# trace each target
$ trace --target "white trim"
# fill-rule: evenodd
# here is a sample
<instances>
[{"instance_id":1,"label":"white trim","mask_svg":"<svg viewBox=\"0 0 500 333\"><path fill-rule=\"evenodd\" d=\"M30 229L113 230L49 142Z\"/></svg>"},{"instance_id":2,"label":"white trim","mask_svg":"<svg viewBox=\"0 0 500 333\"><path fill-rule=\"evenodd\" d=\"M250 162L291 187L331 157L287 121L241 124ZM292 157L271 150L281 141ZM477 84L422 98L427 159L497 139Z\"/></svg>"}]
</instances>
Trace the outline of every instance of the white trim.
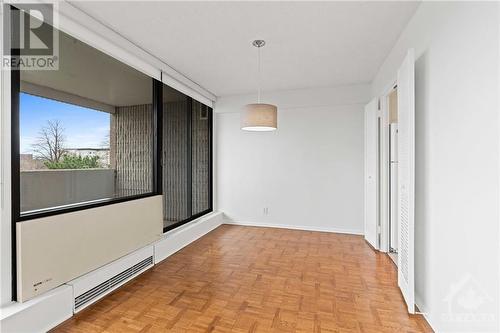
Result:
<instances>
[{"instance_id":1,"label":"white trim","mask_svg":"<svg viewBox=\"0 0 500 333\"><path fill-rule=\"evenodd\" d=\"M426 309L422 300L419 296L420 295L415 294L415 304L420 312L418 314L422 315L434 332L438 332L437 326L431 323L433 322L430 320L430 316Z\"/></svg>"},{"instance_id":2,"label":"white trim","mask_svg":"<svg viewBox=\"0 0 500 333\"><path fill-rule=\"evenodd\" d=\"M212 112L212 170L211 168L212 174L212 203L214 212L219 210L218 189L218 177L217 173L218 161L218 123L216 118L215 107Z\"/></svg>"},{"instance_id":3,"label":"white trim","mask_svg":"<svg viewBox=\"0 0 500 333\"><path fill-rule=\"evenodd\" d=\"M72 301L73 292L71 286L63 285L31 300L23 303L12 302L14 303L1 309L0 331L3 333L11 333L28 332L32 333L45 332L73 316Z\"/></svg>"},{"instance_id":4,"label":"white trim","mask_svg":"<svg viewBox=\"0 0 500 333\"><path fill-rule=\"evenodd\" d=\"M398 251L398 282L408 308L410 314L414 314L415 292L415 265L414 261L415 247L414 221L415 215L415 62L414 49L410 48L398 70L398 156Z\"/></svg>"},{"instance_id":5,"label":"white trim","mask_svg":"<svg viewBox=\"0 0 500 333\"><path fill-rule=\"evenodd\" d=\"M218 227L223 223L223 214L220 212L213 212L208 214L170 231L166 232L161 240L157 241L154 245L154 255L155 265L164 260L176 252Z\"/></svg>"},{"instance_id":6,"label":"white trim","mask_svg":"<svg viewBox=\"0 0 500 333\"><path fill-rule=\"evenodd\" d=\"M380 195L379 163L380 165L379 156L379 122L378 99L374 98L369 103L364 106L364 197L364 207L363 211L364 229L364 238L374 249L379 250L380 248L379 240L380 230L379 226L380 216L379 193Z\"/></svg>"},{"instance_id":7,"label":"white trim","mask_svg":"<svg viewBox=\"0 0 500 333\"><path fill-rule=\"evenodd\" d=\"M386 253L389 253L389 218L390 214L389 207L390 207L389 198L390 191L389 184L389 169L390 165L389 154L390 149L389 144L390 127L389 118L388 101L389 95L392 91L395 85L393 84L379 97L380 105L381 130L380 137L380 141L381 143L379 152L379 158L383 161L379 162L380 172L380 177L379 181L380 187L379 196L380 222L379 220L380 228L380 239L379 250Z\"/></svg>"},{"instance_id":8,"label":"white trim","mask_svg":"<svg viewBox=\"0 0 500 333\"><path fill-rule=\"evenodd\" d=\"M361 230L350 229L336 228L329 228L313 226L302 226L281 224L263 223L258 222L240 221L236 221L228 219L224 219L224 224L260 227L279 228L297 230L310 231L325 232L346 234L359 235L364 235L364 232Z\"/></svg>"},{"instance_id":9,"label":"white trim","mask_svg":"<svg viewBox=\"0 0 500 333\"><path fill-rule=\"evenodd\" d=\"M420 312L420 314L424 315L426 314L426 310L423 302L419 295L415 294L415 303L418 308Z\"/></svg>"},{"instance_id":10,"label":"white trim","mask_svg":"<svg viewBox=\"0 0 500 333\"><path fill-rule=\"evenodd\" d=\"M389 122L388 111L384 104L386 104L386 101L379 98L380 107L379 111L380 125L379 139L380 137L379 156L378 160L379 164L379 221L379 251L388 252L388 232L383 231L388 228L388 221L389 203L388 199L389 195L389 187L388 189L389 181L389 154L388 150L389 146L388 138L389 134Z\"/></svg>"},{"instance_id":11,"label":"white trim","mask_svg":"<svg viewBox=\"0 0 500 333\"><path fill-rule=\"evenodd\" d=\"M0 99L1 103L0 126L0 218L0 251L1 255L0 260L0 307L10 303L12 298L12 247L11 238L12 234L11 221L11 118L11 92L10 86L11 74L9 69L0 68ZM0 46L0 55L3 60L3 41ZM3 24L0 24L0 36L3 36ZM1 17L4 15L2 6L0 9ZM4 46L9 47L9 45Z\"/></svg>"},{"instance_id":12,"label":"white trim","mask_svg":"<svg viewBox=\"0 0 500 333\"><path fill-rule=\"evenodd\" d=\"M173 78L167 74L162 74L162 82L170 87L175 89L184 94L189 96L198 101L212 108L214 107L214 100L208 98L202 94L197 91Z\"/></svg>"},{"instance_id":13,"label":"white trim","mask_svg":"<svg viewBox=\"0 0 500 333\"><path fill-rule=\"evenodd\" d=\"M498 165L497 175L499 175L497 178L497 188L500 188L500 165ZM497 134L498 145L497 156L500 156L500 136ZM498 216L500 216L500 196L498 197L497 210ZM497 66L497 82L500 82L500 66ZM497 127L499 133L500 131L500 117L497 117ZM500 241L498 241L498 249L497 258L500 258ZM497 96L500 96L500 84L497 84ZM500 4L497 7L497 17L500 17ZM497 320L500 320L500 305L498 307ZM500 288L498 288L497 300L500 300ZM498 43L498 47L497 51L500 55L500 43ZM500 278L500 265L498 265L498 275ZM498 23L498 28L500 31L500 23ZM497 98L497 104L499 101ZM498 103L497 106L498 108Z\"/></svg>"}]
</instances>

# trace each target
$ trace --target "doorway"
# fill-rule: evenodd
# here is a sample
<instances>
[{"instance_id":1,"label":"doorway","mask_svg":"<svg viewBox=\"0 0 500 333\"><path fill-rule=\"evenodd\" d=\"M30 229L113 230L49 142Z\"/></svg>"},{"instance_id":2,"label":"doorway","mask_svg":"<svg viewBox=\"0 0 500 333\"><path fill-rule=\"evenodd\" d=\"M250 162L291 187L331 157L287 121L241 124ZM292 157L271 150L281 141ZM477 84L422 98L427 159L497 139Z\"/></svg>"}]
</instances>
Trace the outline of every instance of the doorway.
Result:
<instances>
[{"instance_id":1,"label":"doorway","mask_svg":"<svg viewBox=\"0 0 500 333\"><path fill-rule=\"evenodd\" d=\"M414 50L410 49L397 73L397 79L388 88L382 97L372 99L365 107L365 239L375 249L388 253L390 257L396 264L398 275L398 283L408 307L408 313L414 313L415 309L415 283L414 268L415 238L414 234L415 222L415 90L414 63Z\"/></svg>"},{"instance_id":2,"label":"doorway","mask_svg":"<svg viewBox=\"0 0 500 333\"><path fill-rule=\"evenodd\" d=\"M389 203L388 212L388 252L389 256L397 266L398 262L397 258L398 252L398 234L399 230L398 221L398 115L397 86L394 86L387 96L388 116L388 156L388 183L388 205Z\"/></svg>"}]
</instances>

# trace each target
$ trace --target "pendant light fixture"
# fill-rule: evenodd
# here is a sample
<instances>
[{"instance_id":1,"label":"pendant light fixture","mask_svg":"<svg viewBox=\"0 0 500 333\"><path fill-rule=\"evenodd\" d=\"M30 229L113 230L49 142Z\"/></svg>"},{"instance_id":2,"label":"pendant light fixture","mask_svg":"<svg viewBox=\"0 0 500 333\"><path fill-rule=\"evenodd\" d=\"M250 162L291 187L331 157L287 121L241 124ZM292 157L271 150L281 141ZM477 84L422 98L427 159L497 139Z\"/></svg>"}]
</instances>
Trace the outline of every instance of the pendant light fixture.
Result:
<instances>
[{"instance_id":1,"label":"pendant light fixture","mask_svg":"<svg viewBox=\"0 0 500 333\"><path fill-rule=\"evenodd\" d=\"M261 93L260 87L261 71L260 50L265 44L265 40L254 40L252 45L258 48L258 80L257 103L246 105L241 113L241 129L248 131L272 131L277 129L277 107L274 105L261 103L260 97Z\"/></svg>"}]
</instances>

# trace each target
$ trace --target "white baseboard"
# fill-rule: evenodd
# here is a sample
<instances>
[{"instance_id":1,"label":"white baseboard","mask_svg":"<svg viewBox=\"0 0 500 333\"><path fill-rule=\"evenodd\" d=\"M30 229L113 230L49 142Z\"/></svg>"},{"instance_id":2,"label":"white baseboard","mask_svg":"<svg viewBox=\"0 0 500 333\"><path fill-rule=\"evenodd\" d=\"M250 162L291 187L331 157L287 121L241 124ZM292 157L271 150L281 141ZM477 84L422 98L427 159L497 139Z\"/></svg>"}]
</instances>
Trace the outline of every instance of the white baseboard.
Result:
<instances>
[{"instance_id":1,"label":"white baseboard","mask_svg":"<svg viewBox=\"0 0 500 333\"><path fill-rule=\"evenodd\" d=\"M425 306L422 304L425 304L422 300L420 296L417 294L415 294L415 303L418 308L420 312L419 314L421 314L434 331L434 332L438 332L438 330L431 320L430 315L427 310Z\"/></svg>"},{"instance_id":2,"label":"white baseboard","mask_svg":"<svg viewBox=\"0 0 500 333\"><path fill-rule=\"evenodd\" d=\"M228 224L246 226L264 227L277 228L291 229L296 230L313 231L324 232L337 233L357 235L362 235L365 233L361 230L336 228L334 227L329 228L313 226L288 225L284 224L265 223L259 222L237 221L232 220L227 218L224 220L224 224Z\"/></svg>"},{"instance_id":3,"label":"white baseboard","mask_svg":"<svg viewBox=\"0 0 500 333\"><path fill-rule=\"evenodd\" d=\"M426 313L426 310L424 305L423 305L424 303L421 298L416 292L415 295L415 304L418 308L422 314Z\"/></svg>"},{"instance_id":4,"label":"white baseboard","mask_svg":"<svg viewBox=\"0 0 500 333\"><path fill-rule=\"evenodd\" d=\"M45 332L58 325L73 315L73 294L72 287L67 285L63 285L23 303L14 302L10 305L1 308L0 332L5 333L32 333Z\"/></svg>"},{"instance_id":5,"label":"white baseboard","mask_svg":"<svg viewBox=\"0 0 500 333\"><path fill-rule=\"evenodd\" d=\"M177 228L164 234L163 238L154 244L154 251L155 265L199 238L223 224L223 213L219 212L214 212L188 223L185 225Z\"/></svg>"}]
</instances>

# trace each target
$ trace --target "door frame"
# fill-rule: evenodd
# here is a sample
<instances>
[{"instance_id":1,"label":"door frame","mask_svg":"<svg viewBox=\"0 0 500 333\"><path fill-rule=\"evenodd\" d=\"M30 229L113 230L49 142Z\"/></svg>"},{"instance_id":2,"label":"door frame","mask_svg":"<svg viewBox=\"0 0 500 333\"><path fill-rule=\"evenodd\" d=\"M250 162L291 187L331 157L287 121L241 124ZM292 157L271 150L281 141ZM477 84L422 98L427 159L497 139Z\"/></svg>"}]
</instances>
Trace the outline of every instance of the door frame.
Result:
<instances>
[{"instance_id":1,"label":"door frame","mask_svg":"<svg viewBox=\"0 0 500 333\"><path fill-rule=\"evenodd\" d=\"M379 98L373 98L369 103L365 105L364 112L364 238L367 243L377 251L380 247L380 225L379 199L380 195L379 184L379 108ZM373 155L369 155L369 151L368 147L375 150ZM370 128L375 132L368 133ZM373 147L374 141L375 136L375 147ZM371 160L374 156L375 161ZM374 211L368 211L374 208ZM371 134L370 138L367 134ZM374 215L374 219L370 218Z\"/></svg>"},{"instance_id":2,"label":"door frame","mask_svg":"<svg viewBox=\"0 0 500 333\"><path fill-rule=\"evenodd\" d=\"M378 201L378 207L381 212L377 216L380 220L379 248L381 252L389 252L389 198L389 155L389 143L388 139L390 134L388 119L389 93L393 90L395 86L398 86L398 127L401 134L401 111L400 92L404 82L400 82L400 77L401 69L405 69L405 66L409 66L407 61L410 61L412 72L408 73L409 86L413 91L409 94L410 117L414 117L415 98L414 93L415 76L414 69L414 50L410 49L404 59L402 64L399 68L395 77L379 97L379 108L380 116L385 120L383 124L388 126L380 126L384 129L380 135L381 141L378 157L384 162L378 164L383 171L377 174L380 187ZM408 278L403 277L401 261L403 257L400 252L398 256L398 285L408 307L408 313L412 314L415 313L415 287L414 254L414 240L410 239L408 246ZM414 238L414 168L415 159L414 152L414 123L414 119L410 118L410 124L409 153L409 168L408 193L409 191L408 206L409 214L408 221L408 237ZM398 177L399 181L398 188L398 222L401 223L401 188L403 182L401 180L401 154L398 152ZM398 246L400 251L402 246L402 229L400 224L398 227ZM400 151L401 140L398 143L398 151Z\"/></svg>"},{"instance_id":3,"label":"door frame","mask_svg":"<svg viewBox=\"0 0 500 333\"><path fill-rule=\"evenodd\" d=\"M389 253L389 241L390 237L389 233L390 205L390 188L389 184L390 176L390 145L389 110L389 95L397 85L397 78L393 78L390 85L387 86L383 93L379 98L380 107L379 108L379 116L381 120L380 146L379 149L379 211L380 237L379 250L382 252Z\"/></svg>"}]
</instances>

